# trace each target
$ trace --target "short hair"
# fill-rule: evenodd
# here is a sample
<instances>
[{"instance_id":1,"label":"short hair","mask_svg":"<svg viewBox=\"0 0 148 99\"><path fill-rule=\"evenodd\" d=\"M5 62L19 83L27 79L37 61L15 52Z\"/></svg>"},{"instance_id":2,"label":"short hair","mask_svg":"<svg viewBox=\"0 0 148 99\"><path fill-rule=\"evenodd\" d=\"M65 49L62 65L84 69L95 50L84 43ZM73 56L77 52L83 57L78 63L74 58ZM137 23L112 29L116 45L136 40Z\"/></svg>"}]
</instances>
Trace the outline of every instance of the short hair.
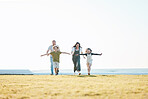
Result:
<instances>
[{"instance_id":1,"label":"short hair","mask_svg":"<svg viewBox=\"0 0 148 99\"><path fill-rule=\"evenodd\" d=\"M52 42L57 42L54 40L52 40Z\"/></svg>"},{"instance_id":2,"label":"short hair","mask_svg":"<svg viewBox=\"0 0 148 99\"><path fill-rule=\"evenodd\" d=\"M53 48L54 50L56 46L58 50L60 48L56 45L54 45Z\"/></svg>"}]
</instances>

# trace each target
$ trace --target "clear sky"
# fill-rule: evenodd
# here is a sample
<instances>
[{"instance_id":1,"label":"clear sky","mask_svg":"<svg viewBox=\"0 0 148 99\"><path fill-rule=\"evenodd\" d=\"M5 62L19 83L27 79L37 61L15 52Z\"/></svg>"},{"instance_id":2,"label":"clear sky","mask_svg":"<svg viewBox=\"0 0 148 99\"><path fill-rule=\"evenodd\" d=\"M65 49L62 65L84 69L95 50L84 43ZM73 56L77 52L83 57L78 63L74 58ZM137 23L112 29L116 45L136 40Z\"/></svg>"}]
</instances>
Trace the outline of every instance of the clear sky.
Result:
<instances>
[{"instance_id":1,"label":"clear sky","mask_svg":"<svg viewBox=\"0 0 148 99\"><path fill-rule=\"evenodd\" d=\"M40 55L46 53L48 46L50 46L53 39L55 39L60 47L61 51L71 52L72 47L77 41L80 42L84 52L87 47L90 47L94 53L103 53L103 56L93 56L93 62L92 69L101 68L148 68L148 0L0 0L0 69L50 69L50 61L49 57L40 57ZM60 61L60 68L67 69L73 69L72 59L72 55L66 55L62 54ZM86 69L86 60L81 57L81 61L82 69Z\"/></svg>"}]
</instances>

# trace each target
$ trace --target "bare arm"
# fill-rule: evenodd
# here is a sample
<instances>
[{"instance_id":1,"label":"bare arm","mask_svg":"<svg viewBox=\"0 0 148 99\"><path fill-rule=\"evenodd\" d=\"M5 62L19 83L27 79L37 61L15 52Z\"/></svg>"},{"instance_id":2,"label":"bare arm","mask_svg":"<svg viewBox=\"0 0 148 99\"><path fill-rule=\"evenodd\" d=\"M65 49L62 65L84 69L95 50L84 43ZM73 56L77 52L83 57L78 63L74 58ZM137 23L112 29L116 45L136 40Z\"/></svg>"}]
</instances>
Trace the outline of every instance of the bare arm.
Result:
<instances>
[{"instance_id":1,"label":"bare arm","mask_svg":"<svg viewBox=\"0 0 148 99\"><path fill-rule=\"evenodd\" d=\"M84 56L85 55L87 54L83 54L82 49L81 50L81 54L78 55L84 55L83 56L84 60L85 59L87 58Z\"/></svg>"},{"instance_id":2,"label":"bare arm","mask_svg":"<svg viewBox=\"0 0 148 99\"><path fill-rule=\"evenodd\" d=\"M47 55L49 51L49 48L46 53Z\"/></svg>"},{"instance_id":3,"label":"bare arm","mask_svg":"<svg viewBox=\"0 0 148 99\"><path fill-rule=\"evenodd\" d=\"M41 57L47 55L47 56L51 53L49 53L41 55Z\"/></svg>"},{"instance_id":4,"label":"bare arm","mask_svg":"<svg viewBox=\"0 0 148 99\"><path fill-rule=\"evenodd\" d=\"M71 53L73 56L74 52L74 48L73 46Z\"/></svg>"},{"instance_id":5,"label":"bare arm","mask_svg":"<svg viewBox=\"0 0 148 99\"><path fill-rule=\"evenodd\" d=\"M66 54L70 55L70 53L65 52L61 52L62 54Z\"/></svg>"}]
</instances>

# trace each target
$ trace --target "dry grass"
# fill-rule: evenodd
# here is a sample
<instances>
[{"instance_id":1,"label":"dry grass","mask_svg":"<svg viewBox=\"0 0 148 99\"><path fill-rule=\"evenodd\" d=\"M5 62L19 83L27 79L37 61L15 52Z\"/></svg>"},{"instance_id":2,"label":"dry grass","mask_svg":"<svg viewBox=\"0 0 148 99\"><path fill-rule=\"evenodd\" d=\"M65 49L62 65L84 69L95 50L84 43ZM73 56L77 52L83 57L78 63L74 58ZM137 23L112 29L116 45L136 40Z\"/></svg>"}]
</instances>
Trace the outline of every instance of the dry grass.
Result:
<instances>
[{"instance_id":1,"label":"dry grass","mask_svg":"<svg viewBox=\"0 0 148 99\"><path fill-rule=\"evenodd\" d=\"M55 99L57 98L70 99L68 98L77 99L81 98L84 99L88 98L103 99L148 99L148 75L89 75L91 76L83 75L79 76L67 75L60 75L56 76L48 75L0 75L0 98L5 99L9 98L16 99L28 99L32 98L43 99L51 99L49 98Z\"/></svg>"}]
</instances>

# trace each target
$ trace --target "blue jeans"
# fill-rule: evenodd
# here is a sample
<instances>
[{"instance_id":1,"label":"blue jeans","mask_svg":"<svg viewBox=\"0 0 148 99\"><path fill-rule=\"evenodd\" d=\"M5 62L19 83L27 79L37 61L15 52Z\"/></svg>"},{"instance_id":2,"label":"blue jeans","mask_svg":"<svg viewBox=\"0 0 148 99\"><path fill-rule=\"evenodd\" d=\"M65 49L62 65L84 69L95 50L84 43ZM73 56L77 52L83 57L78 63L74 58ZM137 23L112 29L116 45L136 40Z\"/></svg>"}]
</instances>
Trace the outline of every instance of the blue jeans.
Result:
<instances>
[{"instance_id":1,"label":"blue jeans","mask_svg":"<svg viewBox=\"0 0 148 99\"><path fill-rule=\"evenodd\" d=\"M53 74L53 60L52 56L50 56L51 68L51 74Z\"/></svg>"}]
</instances>

